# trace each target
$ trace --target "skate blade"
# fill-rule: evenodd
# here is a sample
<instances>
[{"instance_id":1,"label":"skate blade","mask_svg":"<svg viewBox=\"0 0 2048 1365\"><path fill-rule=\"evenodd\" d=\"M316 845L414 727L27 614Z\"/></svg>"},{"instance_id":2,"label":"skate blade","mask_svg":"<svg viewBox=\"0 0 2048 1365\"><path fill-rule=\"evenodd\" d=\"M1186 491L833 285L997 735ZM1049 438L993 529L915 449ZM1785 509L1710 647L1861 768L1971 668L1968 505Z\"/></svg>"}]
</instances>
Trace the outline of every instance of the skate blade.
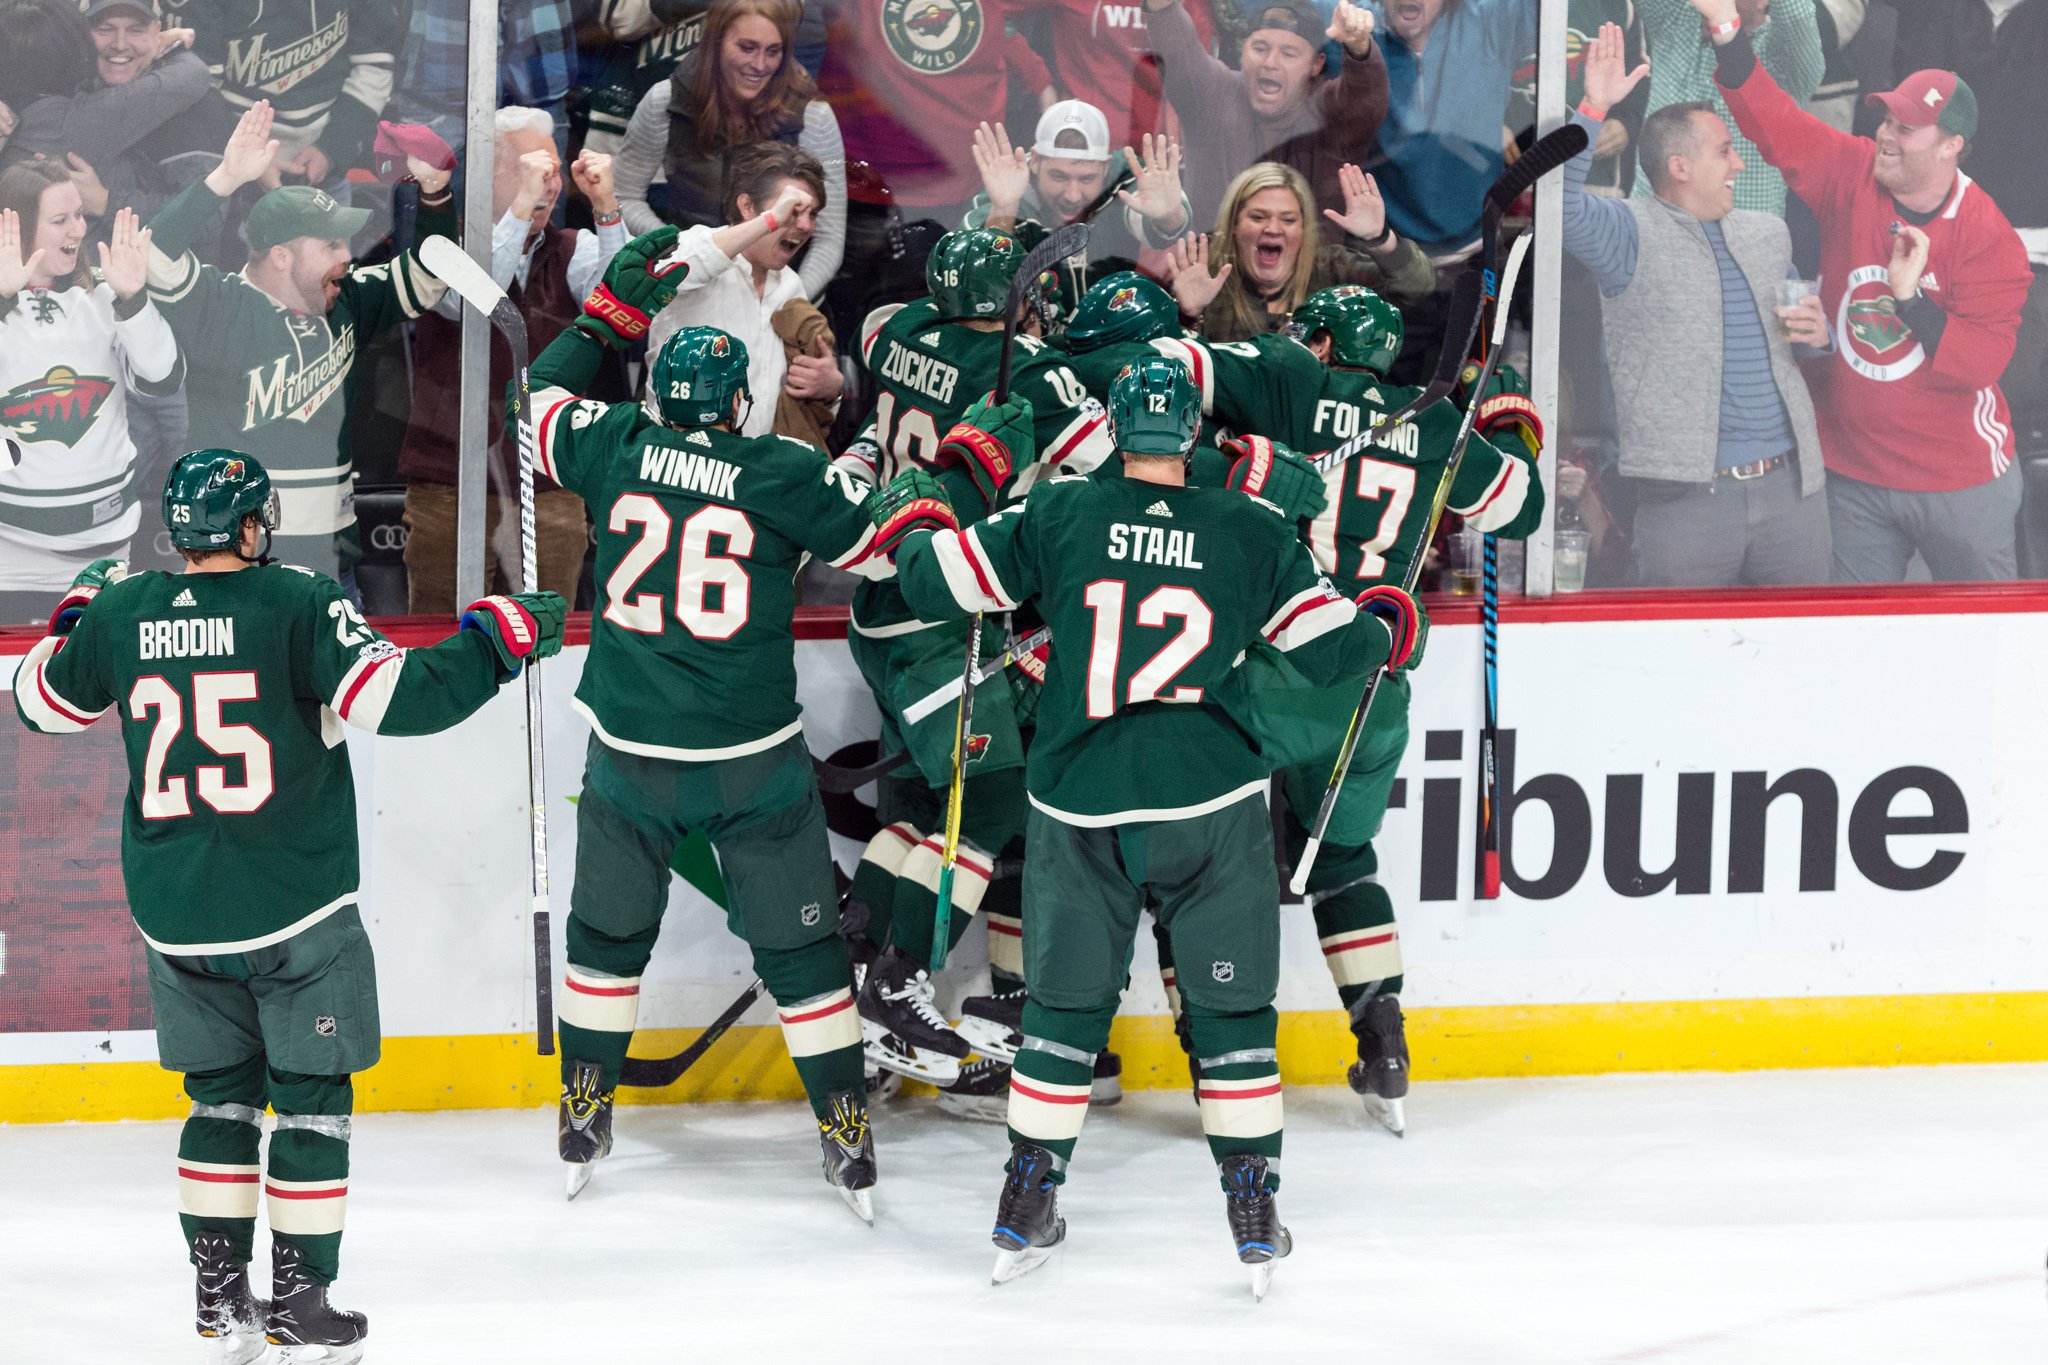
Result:
<instances>
[{"instance_id":1,"label":"skate blade","mask_svg":"<svg viewBox=\"0 0 2048 1365\"><path fill-rule=\"evenodd\" d=\"M1263 1300L1271 1286L1276 1262L1271 1260L1250 1266L1252 1290L1255 1302Z\"/></svg>"},{"instance_id":2,"label":"skate blade","mask_svg":"<svg viewBox=\"0 0 2048 1365\"><path fill-rule=\"evenodd\" d=\"M1091 1090L1088 1103L1090 1107L1109 1107L1117 1105L1124 1098L1119 1076L1095 1077L1091 1083Z\"/></svg>"},{"instance_id":3,"label":"skate blade","mask_svg":"<svg viewBox=\"0 0 2048 1365\"><path fill-rule=\"evenodd\" d=\"M964 1018L955 1025L955 1030L976 1051L985 1056L1004 1063L1014 1063L1022 1040L1020 1035L991 1020L970 1017Z\"/></svg>"},{"instance_id":4,"label":"skate blade","mask_svg":"<svg viewBox=\"0 0 2048 1365\"><path fill-rule=\"evenodd\" d=\"M566 1198L570 1201L574 1201L591 1180L595 1163L568 1163L566 1169Z\"/></svg>"},{"instance_id":5,"label":"skate blade","mask_svg":"<svg viewBox=\"0 0 2048 1365\"><path fill-rule=\"evenodd\" d=\"M1013 1250L998 1250L991 1278L992 1285L999 1285L1015 1279L1041 1266L1052 1254L1054 1247L1026 1247Z\"/></svg>"},{"instance_id":6,"label":"skate blade","mask_svg":"<svg viewBox=\"0 0 2048 1365\"><path fill-rule=\"evenodd\" d=\"M938 1108L956 1117L976 1122L999 1124L1007 1121L1008 1099L1007 1093L1000 1095L959 1096L940 1091L936 1097Z\"/></svg>"},{"instance_id":7,"label":"skate blade","mask_svg":"<svg viewBox=\"0 0 2048 1365\"><path fill-rule=\"evenodd\" d=\"M1368 1092L1361 1096L1366 1114L1397 1137L1405 1137L1404 1099L1387 1099Z\"/></svg>"},{"instance_id":8,"label":"skate blade","mask_svg":"<svg viewBox=\"0 0 2048 1365\"><path fill-rule=\"evenodd\" d=\"M879 1068L907 1077L941 1086L950 1084L958 1079L962 1060L945 1054L913 1048L907 1055L884 1045L882 1039L888 1035L886 1030L863 1018L862 1023L864 1047L866 1060Z\"/></svg>"},{"instance_id":9,"label":"skate blade","mask_svg":"<svg viewBox=\"0 0 2048 1365\"><path fill-rule=\"evenodd\" d=\"M874 1224L874 1215L871 1189L853 1190L835 1186L835 1191L858 1218L871 1228Z\"/></svg>"},{"instance_id":10,"label":"skate blade","mask_svg":"<svg viewBox=\"0 0 2048 1365\"><path fill-rule=\"evenodd\" d=\"M264 1336L260 1333L202 1338L202 1360L208 1365L249 1365L262 1359L267 1346Z\"/></svg>"},{"instance_id":11,"label":"skate blade","mask_svg":"<svg viewBox=\"0 0 2048 1365\"><path fill-rule=\"evenodd\" d=\"M272 1345L270 1354L266 1359L266 1365L354 1365L363 1358L366 1343L360 1341L345 1345Z\"/></svg>"}]
</instances>

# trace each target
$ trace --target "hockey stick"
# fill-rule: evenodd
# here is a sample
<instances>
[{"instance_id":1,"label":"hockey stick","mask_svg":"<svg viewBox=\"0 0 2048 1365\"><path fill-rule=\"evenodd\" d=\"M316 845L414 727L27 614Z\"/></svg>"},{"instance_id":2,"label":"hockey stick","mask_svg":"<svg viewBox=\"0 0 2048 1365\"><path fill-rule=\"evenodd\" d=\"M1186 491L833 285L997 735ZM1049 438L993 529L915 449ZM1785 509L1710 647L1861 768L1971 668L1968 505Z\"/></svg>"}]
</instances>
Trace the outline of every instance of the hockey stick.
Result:
<instances>
[{"instance_id":1,"label":"hockey stick","mask_svg":"<svg viewBox=\"0 0 2048 1365\"><path fill-rule=\"evenodd\" d=\"M930 969L936 973L943 965L950 948L951 898L958 851L975 684L979 681L980 645L984 614L977 611L971 619L965 663L960 681L942 857L934 914L934 935ZM1014 351L1020 311L1027 290L1036 289L1038 278L1066 258L1086 250L1091 231L1087 222L1075 222L1054 230L1026 255L1007 290L997 381L992 399L999 405L1007 401L1011 391Z\"/></svg>"},{"instance_id":2,"label":"hockey stick","mask_svg":"<svg viewBox=\"0 0 2048 1365\"><path fill-rule=\"evenodd\" d=\"M1479 796L1478 866L1475 892L1478 900L1498 899L1500 887L1497 750L1498 704L1498 538L1491 533L1484 535L1482 597L1484 715L1479 744L1478 772Z\"/></svg>"},{"instance_id":3,"label":"hockey stick","mask_svg":"<svg viewBox=\"0 0 2048 1365\"><path fill-rule=\"evenodd\" d=\"M982 663L973 670L972 681L977 686L998 674L1024 656L1050 641L1052 629L1048 626L1041 626L1023 638L1012 643L996 658ZM963 680L954 678L904 709L905 722L915 724L958 697L962 690Z\"/></svg>"},{"instance_id":4,"label":"hockey stick","mask_svg":"<svg viewBox=\"0 0 2048 1365\"><path fill-rule=\"evenodd\" d=\"M667 1058L641 1058L629 1056L623 1061L619 1085L640 1088L660 1088L673 1084L713 1046L746 1012L766 990L764 982L756 977L737 999L680 1052Z\"/></svg>"},{"instance_id":5,"label":"hockey stick","mask_svg":"<svg viewBox=\"0 0 2048 1365\"><path fill-rule=\"evenodd\" d=\"M439 235L426 237L415 250L423 266L496 327L511 350L514 371L513 418L518 438L521 555L523 591L538 592L534 472L536 452L531 410L528 338L523 318L501 287L455 243ZM530 821L530 902L535 970L536 1038L538 1055L551 1056L555 1052L543 731L543 698L537 665L529 662L524 669L528 752Z\"/></svg>"}]
</instances>

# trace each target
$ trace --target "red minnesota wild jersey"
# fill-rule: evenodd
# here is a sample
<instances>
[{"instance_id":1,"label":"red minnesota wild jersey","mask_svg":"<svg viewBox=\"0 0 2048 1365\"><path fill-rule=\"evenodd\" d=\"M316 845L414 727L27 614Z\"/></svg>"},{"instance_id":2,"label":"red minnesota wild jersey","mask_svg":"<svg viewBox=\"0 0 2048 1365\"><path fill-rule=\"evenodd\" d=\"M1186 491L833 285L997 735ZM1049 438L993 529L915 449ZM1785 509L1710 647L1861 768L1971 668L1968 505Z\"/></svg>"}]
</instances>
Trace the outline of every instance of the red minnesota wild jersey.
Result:
<instances>
[{"instance_id":1,"label":"red minnesota wild jersey","mask_svg":"<svg viewBox=\"0 0 2048 1365\"><path fill-rule=\"evenodd\" d=\"M103 589L68 636L46 638L25 656L14 681L15 707L29 727L50 735L78 731L112 709L121 727L130 776L121 855L131 910L146 941L164 953L199 955L245 951L282 941L356 901L359 881L356 804L342 722L376 733L419 736L452 726L482 706L503 679L496 649L482 631L466 630L431 648L402 650L367 625L335 581L303 569L277 564L224 573L141 573Z\"/></svg>"},{"instance_id":2,"label":"red minnesota wild jersey","mask_svg":"<svg viewBox=\"0 0 2048 1365\"><path fill-rule=\"evenodd\" d=\"M1061 479L1042 485L1026 502L963 530L911 536L898 556L899 581L913 608L930 617L1011 610L1031 598L1054 634L1027 772L1029 798L1040 810L1069 823L1086 826L1195 818L1263 790L1270 767L1217 700L1246 651L1261 641L1284 653L1309 680L1322 685L1364 675L1389 657L1389 629L1332 588L1290 526L1264 504L1235 491L1118 480Z\"/></svg>"},{"instance_id":3,"label":"red minnesota wild jersey","mask_svg":"<svg viewBox=\"0 0 2048 1365\"><path fill-rule=\"evenodd\" d=\"M1367 372L1331 369L1292 338L1268 335L1237 343L1212 344L1193 337L1155 341L1153 347L1188 364L1201 389L1205 412L1242 434L1260 434L1310 456L1333 449L1367 430L1419 391L1379 380ZM1400 583L1411 561L1423 550L1431 505L1463 416L1459 408L1445 399L1379 436L1371 449L1325 474L1329 506L1310 526L1309 542L1319 564L1346 593L1380 582ZM1474 434L1454 478L1447 507L1476 529L1509 538L1524 538L1540 520L1544 493L1532 457L1502 451Z\"/></svg>"},{"instance_id":4,"label":"red minnesota wild jersey","mask_svg":"<svg viewBox=\"0 0 2048 1365\"><path fill-rule=\"evenodd\" d=\"M574 704L606 745L623 751L687 761L711 761L766 750L800 731L793 638L795 574L808 554L867 578L892 576L888 559L871 553L875 531L861 507L870 490L807 444L778 436L744 437L713 429L673 429L654 421L639 403L604 404L546 386L535 395L539 470L584 499L597 525L598 609L593 613L592 642Z\"/></svg>"}]
</instances>

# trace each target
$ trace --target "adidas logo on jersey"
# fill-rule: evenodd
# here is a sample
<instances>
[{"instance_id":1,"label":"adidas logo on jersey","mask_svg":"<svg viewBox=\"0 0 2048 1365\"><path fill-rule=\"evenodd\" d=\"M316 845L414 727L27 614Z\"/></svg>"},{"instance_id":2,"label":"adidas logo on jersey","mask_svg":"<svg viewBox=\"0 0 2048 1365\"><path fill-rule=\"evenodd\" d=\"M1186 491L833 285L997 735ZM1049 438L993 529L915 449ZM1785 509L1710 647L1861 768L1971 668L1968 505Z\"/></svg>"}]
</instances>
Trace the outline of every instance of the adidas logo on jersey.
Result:
<instances>
[{"instance_id":1,"label":"adidas logo on jersey","mask_svg":"<svg viewBox=\"0 0 2048 1365\"><path fill-rule=\"evenodd\" d=\"M196 599L190 588L185 588L172 601L173 607L192 607L197 605Z\"/></svg>"},{"instance_id":2,"label":"adidas logo on jersey","mask_svg":"<svg viewBox=\"0 0 2048 1365\"><path fill-rule=\"evenodd\" d=\"M683 438L686 443L708 446L713 444L709 436L703 430L693 430Z\"/></svg>"},{"instance_id":3,"label":"adidas logo on jersey","mask_svg":"<svg viewBox=\"0 0 2048 1365\"><path fill-rule=\"evenodd\" d=\"M941 338L939 332L934 331L921 335L918 339L919 343L926 346L936 348L941 344Z\"/></svg>"},{"instance_id":4,"label":"adidas logo on jersey","mask_svg":"<svg viewBox=\"0 0 2048 1365\"><path fill-rule=\"evenodd\" d=\"M1170 519L1173 515L1167 502L1163 499L1157 501L1146 509L1146 515L1165 517Z\"/></svg>"}]
</instances>

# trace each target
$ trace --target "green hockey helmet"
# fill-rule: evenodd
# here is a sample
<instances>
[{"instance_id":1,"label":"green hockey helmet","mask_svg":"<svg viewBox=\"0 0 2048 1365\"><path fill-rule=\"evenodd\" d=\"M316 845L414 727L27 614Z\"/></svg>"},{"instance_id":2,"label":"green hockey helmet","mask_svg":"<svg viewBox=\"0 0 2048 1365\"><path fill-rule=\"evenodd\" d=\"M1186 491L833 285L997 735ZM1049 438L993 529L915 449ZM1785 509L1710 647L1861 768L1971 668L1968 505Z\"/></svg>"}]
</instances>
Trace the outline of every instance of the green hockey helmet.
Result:
<instances>
[{"instance_id":1,"label":"green hockey helmet","mask_svg":"<svg viewBox=\"0 0 2048 1365\"><path fill-rule=\"evenodd\" d=\"M1070 350L1083 353L1114 343L1145 343L1180 333L1178 305L1172 296L1156 282L1135 272L1121 271L1104 277L1089 289L1079 303L1065 333Z\"/></svg>"},{"instance_id":2,"label":"green hockey helmet","mask_svg":"<svg viewBox=\"0 0 2048 1365\"><path fill-rule=\"evenodd\" d=\"M938 240L927 259L926 282L941 320L984 319L1000 321L1012 281L1027 254L1019 239L1008 231L982 228L951 231Z\"/></svg>"},{"instance_id":3,"label":"green hockey helmet","mask_svg":"<svg viewBox=\"0 0 2048 1365\"><path fill-rule=\"evenodd\" d=\"M278 528L278 501L267 472L254 457L229 449L210 448L186 453L175 462L166 479L161 502L162 515L173 546L186 550L239 552L241 523L246 515L255 514L267 537Z\"/></svg>"},{"instance_id":4,"label":"green hockey helmet","mask_svg":"<svg viewBox=\"0 0 2048 1365\"><path fill-rule=\"evenodd\" d=\"M749 357L745 344L720 329L694 325L677 331L664 342L650 369L650 397L657 417L668 426L682 428L703 427L734 420L733 399L735 393L751 400L748 378Z\"/></svg>"},{"instance_id":5,"label":"green hockey helmet","mask_svg":"<svg viewBox=\"0 0 2048 1365\"><path fill-rule=\"evenodd\" d=\"M1201 394L1184 364L1162 355L1146 356L1122 368L1109 386L1108 419L1113 443L1118 450L1141 455L1187 455L1194 445L1201 420Z\"/></svg>"},{"instance_id":6,"label":"green hockey helmet","mask_svg":"<svg viewBox=\"0 0 2048 1365\"><path fill-rule=\"evenodd\" d=\"M1318 332L1327 332L1332 340L1331 364L1384 374L1400 352L1405 334L1400 312L1372 289L1354 285L1326 288L1313 293L1291 316L1304 342Z\"/></svg>"}]
</instances>

